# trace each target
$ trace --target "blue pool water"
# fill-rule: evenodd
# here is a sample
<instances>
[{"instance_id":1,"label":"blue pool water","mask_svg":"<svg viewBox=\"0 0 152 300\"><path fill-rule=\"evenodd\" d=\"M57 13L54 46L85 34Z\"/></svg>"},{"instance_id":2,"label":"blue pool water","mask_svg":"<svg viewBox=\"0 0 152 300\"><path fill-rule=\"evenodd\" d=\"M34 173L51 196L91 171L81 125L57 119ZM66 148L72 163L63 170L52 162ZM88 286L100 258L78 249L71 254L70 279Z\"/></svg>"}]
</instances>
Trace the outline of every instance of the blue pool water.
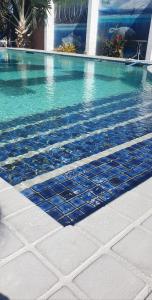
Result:
<instances>
[{"instance_id":1,"label":"blue pool water","mask_svg":"<svg viewBox=\"0 0 152 300\"><path fill-rule=\"evenodd\" d=\"M146 67L130 67L124 64L56 55L35 54L9 50L0 52L0 176L14 186L24 183L23 194L63 225L74 224L108 203L151 176L152 172L151 164L152 160L152 106L151 98L152 82L147 75ZM85 161L80 168L73 164L73 171L68 171L64 167L81 160ZM55 178L51 178L53 172L62 167L62 175L56 174ZM103 151L113 149L113 155L106 152L102 158ZM133 140L133 145L126 144L122 151L122 145ZM86 158L91 158L90 163L85 162ZM96 157L100 153L101 158Z\"/></svg>"},{"instance_id":2,"label":"blue pool water","mask_svg":"<svg viewBox=\"0 0 152 300\"><path fill-rule=\"evenodd\" d=\"M120 63L113 63L101 62L79 58L75 58L56 56L49 56L41 54L28 54L24 52L8 51L0 51L0 118L1 122L28 116L56 109L79 104L88 105L92 105L92 101L97 100L111 96L124 94L137 91L137 86L143 92L142 78L143 76L143 70L140 68L133 68L131 69Z\"/></svg>"}]
</instances>

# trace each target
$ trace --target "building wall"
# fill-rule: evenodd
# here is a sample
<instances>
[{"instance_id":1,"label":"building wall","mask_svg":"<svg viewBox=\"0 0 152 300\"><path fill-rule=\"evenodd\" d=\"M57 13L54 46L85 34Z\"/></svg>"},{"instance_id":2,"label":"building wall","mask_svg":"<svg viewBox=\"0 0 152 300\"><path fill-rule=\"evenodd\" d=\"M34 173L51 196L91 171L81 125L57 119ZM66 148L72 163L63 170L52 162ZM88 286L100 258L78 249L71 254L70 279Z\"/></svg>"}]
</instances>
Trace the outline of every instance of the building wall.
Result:
<instances>
[{"instance_id":1,"label":"building wall","mask_svg":"<svg viewBox=\"0 0 152 300\"><path fill-rule=\"evenodd\" d=\"M85 49L86 36L87 18L87 2L86 0L86 4L80 5L74 4L70 6L66 4L66 0L59 5L55 5L55 29L54 38L55 48L58 48L61 44L66 43L71 43L76 44L77 50L78 52L83 53Z\"/></svg>"},{"instance_id":2,"label":"building wall","mask_svg":"<svg viewBox=\"0 0 152 300\"><path fill-rule=\"evenodd\" d=\"M113 41L117 35L121 35L121 36L125 42L124 47L124 51L123 55L126 57L134 57L137 53L139 42L140 44L141 55L140 58L145 59L148 38L151 18L152 12L152 0L130 0L126 1L122 0L100 0L99 17L98 27L97 48L97 54L101 54L106 55L107 47L107 41Z\"/></svg>"},{"instance_id":3,"label":"building wall","mask_svg":"<svg viewBox=\"0 0 152 300\"><path fill-rule=\"evenodd\" d=\"M45 48L49 50L55 48L57 48L64 43L72 43L77 45L77 52L82 53L86 50L88 54L111 55L107 54L107 43L113 43L113 42L117 36L121 37L124 42L123 52L123 56L129 58L138 58L137 53L140 54L139 59L144 59L146 54L150 24L152 17L152 0L86 0L85 4L81 5L76 4L76 0L72 6L67 5L68 0L63 0L60 5L55 5L54 16L52 20L54 25L52 31L52 23L46 27L48 28L46 38L47 42ZM95 14L100 16L95 19L98 19L98 27L97 36L96 38L95 22L94 18ZM87 15L91 21L90 24L94 25L94 30L90 30L89 25L87 28ZM39 41L39 36L35 41L39 44L35 47L43 48L42 41ZM100 8L97 8L97 14L92 12L95 6ZM49 42L49 36L53 42ZM96 42L92 43L92 38ZM86 41L86 35L87 37L87 44ZM138 50L140 45L140 51Z\"/></svg>"},{"instance_id":4,"label":"building wall","mask_svg":"<svg viewBox=\"0 0 152 300\"><path fill-rule=\"evenodd\" d=\"M34 49L44 50L44 25L42 25L38 27L34 32L32 38L32 43L31 47Z\"/></svg>"}]
</instances>

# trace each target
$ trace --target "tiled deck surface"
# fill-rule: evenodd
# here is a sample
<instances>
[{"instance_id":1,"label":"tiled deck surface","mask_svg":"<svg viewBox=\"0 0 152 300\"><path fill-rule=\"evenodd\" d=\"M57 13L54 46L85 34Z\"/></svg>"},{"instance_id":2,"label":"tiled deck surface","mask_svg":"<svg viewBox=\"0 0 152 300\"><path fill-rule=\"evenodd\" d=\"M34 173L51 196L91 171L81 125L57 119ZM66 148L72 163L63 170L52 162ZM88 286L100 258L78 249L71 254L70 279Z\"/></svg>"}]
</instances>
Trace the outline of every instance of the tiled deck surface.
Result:
<instances>
[{"instance_id":1,"label":"tiled deck surface","mask_svg":"<svg viewBox=\"0 0 152 300\"><path fill-rule=\"evenodd\" d=\"M108 300L152 299L151 292L152 288L152 225L152 178L119 198L110 204L94 213L86 219L73 226L62 227L62 226L9 185L0 179L0 204L1 212L0 235L0 293L6 296L10 299L32 299L66 300L75 299Z\"/></svg>"}]
</instances>

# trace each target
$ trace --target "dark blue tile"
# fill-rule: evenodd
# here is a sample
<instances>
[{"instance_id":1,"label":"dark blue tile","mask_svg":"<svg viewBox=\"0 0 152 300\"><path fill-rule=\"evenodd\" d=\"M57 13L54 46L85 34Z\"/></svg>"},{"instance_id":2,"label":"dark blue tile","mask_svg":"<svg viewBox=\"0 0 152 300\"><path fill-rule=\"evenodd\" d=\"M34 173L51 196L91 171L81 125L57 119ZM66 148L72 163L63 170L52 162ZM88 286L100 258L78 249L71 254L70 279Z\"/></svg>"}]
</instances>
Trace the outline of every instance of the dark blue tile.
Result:
<instances>
[{"instance_id":1,"label":"dark blue tile","mask_svg":"<svg viewBox=\"0 0 152 300\"><path fill-rule=\"evenodd\" d=\"M59 183L57 184L52 185L52 187L53 191L59 194L65 191L66 189L64 185Z\"/></svg>"},{"instance_id":2,"label":"dark blue tile","mask_svg":"<svg viewBox=\"0 0 152 300\"><path fill-rule=\"evenodd\" d=\"M56 220L61 219L59 218L64 217L64 215L58 208L54 208L46 212L48 213L48 214Z\"/></svg>"},{"instance_id":3,"label":"dark blue tile","mask_svg":"<svg viewBox=\"0 0 152 300\"><path fill-rule=\"evenodd\" d=\"M82 220L85 216L85 214L80 210L76 210L74 211L68 215L73 223L74 224Z\"/></svg>"},{"instance_id":4,"label":"dark blue tile","mask_svg":"<svg viewBox=\"0 0 152 300\"><path fill-rule=\"evenodd\" d=\"M47 200L55 206L59 206L60 208L60 205L64 203L64 199L59 195L56 195L54 196Z\"/></svg>"},{"instance_id":5,"label":"dark blue tile","mask_svg":"<svg viewBox=\"0 0 152 300\"><path fill-rule=\"evenodd\" d=\"M61 204L60 205L60 210L64 213L62 214L67 214L75 209L74 208L69 202Z\"/></svg>"},{"instance_id":6,"label":"dark blue tile","mask_svg":"<svg viewBox=\"0 0 152 300\"><path fill-rule=\"evenodd\" d=\"M73 192L69 190L67 190L65 191L60 194L64 199L69 200L77 195Z\"/></svg>"},{"instance_id":7,"label":"dark blue tile","mask_svg":"<svg viewBox=\"0 0 152 300\"><path fill-rule=\"evenodd\" d=\"M46 187L46 188L41 190L40 192L39 190L40 195L44 197L46 199L48 199L55 195L55 191Z\"/></svg>"},{"instance_id":8,"label":"dark blue tile","mask_svg":"<svg viewBox=\"0 0 152 300\"><path fill-rule=\"evenodd\" d=\"M74 225L73 220L72 220L67 216L65 216L58 220L58 221L61 225L66 226L70 225Z\"/></svg>"},{"instance_id":9,"label":"dark blue tile","mask_svg":"<svg viewBox=\"0 0 152 300\"><path fill-rule=\"evenodd\" d=\"M51 203L44 201L42 202L41 202L37 205L46 212L53 208L53 205Z\"/></svg>"},{"instance_id":10,"label":"dark blue tile","mask_svg":"<svg viewBox=\"0 0 152 300\"><path fill-rule=\"evenodd\" d=\"M84 216L88 216L96 210L91 204L86 203L86 204L81 207L81 211L86 215Z\"/></svg>"},{"instance_id":11,"label":"dark blue tile","mask_svg":"<svg viewBox=\"0 0 152 300\"><path fill-rule=\"evenodd\" d=\"M78 207L82 206L86 201L82 198L80 197L82 196L78 196L76 197L71 200L70 201L70 202L73 206Z\"/></svg>"}]
</instances>

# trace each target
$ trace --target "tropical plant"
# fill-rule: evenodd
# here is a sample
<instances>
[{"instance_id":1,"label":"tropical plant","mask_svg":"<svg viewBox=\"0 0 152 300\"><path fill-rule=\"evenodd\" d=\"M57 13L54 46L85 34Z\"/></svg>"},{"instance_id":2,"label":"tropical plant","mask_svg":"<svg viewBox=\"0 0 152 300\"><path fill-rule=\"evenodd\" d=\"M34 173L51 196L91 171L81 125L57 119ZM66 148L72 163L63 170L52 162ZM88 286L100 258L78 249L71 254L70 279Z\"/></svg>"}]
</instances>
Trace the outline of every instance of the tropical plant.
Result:
<instances>
[{"instance_id":1,"label":"tropical plant","mask_svg":"<svg viewBox=\"0 0 152 300\"><path fill-rule=\"evenodd\" d=\"M2 31L4 32L6 30L7 24L6 16L8 15L8 0L2 0L2 2L0 4L0 29L1 33Z\"/></svg>"},{"instance_id":2,"label":"tropical plant","mask_svg":"<svg viewBox=\"0 0 152 300\"><path fill-rule=\"evenodd\" d=\"M14 28L16 36L16 41L17 47L25 47L29 46L32 33L39 23L43 22L47 15L47 13L51 8L51 0L1 0L2 2L0 10L0 16L2 16L3 20L7 20L6 21L11 23Z\"/></svg>"},{"instance_id":3,"label":"tropical plant","mask_svg":"<svg viewBox=\"0 0 152 300\"><path fill-rule=\"evenodd\" d=\"M115 51L115 56L120 57L124 56L123 55L123 51L125 43L125 41L121 35L116 35L116 36L113 41L113 43Z\"/></svg>"},{"instance_id":4,"label":"tropical plant","mask_svg":"<svg viewBox=\"0 0 152 300\"><path fill-rule=\"evenodd\" d=\"M61 45L56 49L55 50L59 52L75 53L76 53L77 50L75 45L72 43L62 43L62 45Z\"/></svg>"},{"instance_id":5,"label":"tropical plant","mask_svg":"<svg viewBox=\"0 0 152 300\"><path fill-rule=\"evenodd\" d=\"M16 37L16 41L17 47L28 47L30 44L31 36L33 32L41 22L42 24L48 13L51 9L51 0L0 0L0 25L2 29L4 25L8 24L12 23L11 24L14 29ZM55 3L60 4L67 7L71 4L72 5L76 3L76 4L80 4L85 2L88 0L54 0Z\"/></svg>"},{"instance_id":6,"label":"tropical plant","mask_svg":"<svg viewBox=\"0 0 152 300\"><path fill-rule=\"evenodd\" d=\"M119 35L115 36L112 40L108 40L104 42L102 52L103 55L113 57L121 57L123 56L123 52L125 44L125 41L121 35Z\"/></svg>"}]
</instances>

